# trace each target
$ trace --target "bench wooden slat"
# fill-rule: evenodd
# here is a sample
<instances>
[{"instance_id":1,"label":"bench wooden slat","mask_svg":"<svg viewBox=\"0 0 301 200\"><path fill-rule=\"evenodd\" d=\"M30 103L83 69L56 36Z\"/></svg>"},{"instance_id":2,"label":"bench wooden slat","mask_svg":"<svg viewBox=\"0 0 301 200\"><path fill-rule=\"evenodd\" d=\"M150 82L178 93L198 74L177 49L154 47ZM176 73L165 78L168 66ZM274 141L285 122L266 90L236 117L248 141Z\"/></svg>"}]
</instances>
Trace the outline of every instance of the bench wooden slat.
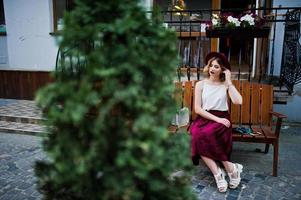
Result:
<instances>
[{"instance_id":1,"label":"bench wooden slat","mask_svg":"<svg viewBox=\"0 0 301 200\"><path fill-rule=\"evenodd\" d=\"M251 113L251 123L254 124L259 124L259 120L260 102L260 84L256 83L252 83L252 84L251 107L252 108Z\"/></svg>"},{"instance_id":2,"label":"bench wooden slat","mask_svg":"<svg viewBox=\"0 0 301 200\"><path fill-rule=\"evenodd\" d=\"M271 127L266 126L252 125L251 127L254 132L254 133L259 132L263 134L261 135L245 135L237 133L232 133L232 135L233 141L248 142L272 144L277 138L273 133Z\"/></svg>"},{"instance_id":3,"label":"bench wooden slat","mask_svg":"<svg viewBox=\"0 0 301 200\"><path fill-rule=\"evenodd\" d=\"M240 142L248 142L257 143L270 144L274 144L272 143L276 140L272 138L267 138L269 139L262 137L254 137L256 138L250 137L236 137L236 134L234 134L232 135L233 141ZM273 176L277 176L276 174L274 175L273 173Z\"/></svg>"},{"instance_id":4,"label":"bench wooden slat","mask_svg":"<svg viewBox=\"0 0 301 200\"><path fill-rule=\"evenodd\" d=\"M254 134L258 134L256 133L258 132L262 134L255 135L252 136L256 139L258 138L262 139L266 139L267 137L266 131L263 131L261 126L256 125L252 125L251 127L254 133Z\"/></svg>"},{"instance_id":5,"label":"bench wooden slat","mask_svg":"<svg viewBox=\"0 0 301 200\"><path fill-rule=\"evenodd\" d=\"M263 126L259 126L261 127L258 127L257 131L255 128L255 130L253 129L255 133L257 132L262 134L263 135L259 135L256 137L261 137L268 138L270 134L270 133L263 129Z\"/></svg>"},{"instance_id":6,"label":"bench wooden slat","mask_svg":"<svg viewBox=\"0 0 301 200\"><path fill-rule=\"evenodd\" d=\"M193 90L192 95L192 107L191 116L192 120L195 120L197 116L196 112L195 111L194 99L195 97L195 86L198 81L193 81L194 85L193 83L193 87L192 92Z\"/></svg>"},{"instance_id":7,"label":"bench wooden slat","mask_svg":"<svg viewBox=\"0 0 301 200\"><path fill-rule=\"evenodd\" d=\"M185 81L184 90L184 99L183 106L188 108L190 111L192 108L192 91L193 93L192 88L192 82L188 81L186 83Z\"/></svg>"},{"instance_id":8,"label":"bench wooden slat","mask_svg":"<svg viewBox=\"0 0 301 200\"><path fill-rule=\"evenodd\" d=\"M268 138L273 138L274 139L278 137L273 133L273 132L272 128L268 126L262 126L260 127L262 132L264 132L264 133L267 139Z\"/></svg>"},{"instance_id":9,"label":"bench wooden slat","mask_svg":"<svg viewBox=\"0 0 301 200\"><path fill-rule=\"evenodd\" d=\"M265 125L270 126L271 120L271 115L268 113L272 110L273 96L273 87L272 85L268 85L262 84L262 88L261 103L261 120L262 125Z\"/></svg>"},{"instance_id":10,"label":"bench wooden slat","mask_svg":"<svg viewBox=\"0 0 301 200\"><path fill-rule=\"evenodd\" d=\"M245 81L243 83L242 81L241 93L243 101L244 101L241 107L241 122L245 124L250 122L250 83Z\"/></svg>"},{"instance_id":11,"label":"bench wooden slat","mask_svg":"<svg viewBox=\"0 0 301 200\"><path fill-rule=\"evenodd\" d=\"M231 104L231 119L232 123L236 124L240 124L240 107L242 106L238 105ZM240 82L236 80L234 80L233 83L237 90L240 91Z\"/></svg>"}]
</instances>

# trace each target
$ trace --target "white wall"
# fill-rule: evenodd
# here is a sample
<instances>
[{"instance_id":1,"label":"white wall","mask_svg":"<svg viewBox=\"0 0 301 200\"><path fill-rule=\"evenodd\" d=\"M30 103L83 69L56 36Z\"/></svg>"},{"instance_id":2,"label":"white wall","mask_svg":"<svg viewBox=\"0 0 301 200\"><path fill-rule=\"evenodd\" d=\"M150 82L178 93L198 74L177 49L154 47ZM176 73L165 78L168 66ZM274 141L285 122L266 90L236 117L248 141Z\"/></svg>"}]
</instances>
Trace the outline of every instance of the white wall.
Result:
<instances>
[{"instance_id":1,"label":"white wall","mask_svg":"<svg viewBox=\"0 0 301 200\"><path fill-rule=\"evenodd\" d=\"M284 34L284 22L278 22L276 25L275 38L274 57L274 75L280 76L281 65L282 55L283 46ZM273 5L273 7L280 7L278 6L287 7L301 7L301 0L274 0ZM271 58L272 45L272 41L270 47L270 54L269 58ZM278 12L278 14L282 13L285 14L285 10ZM278 19L284 19L284 17L279 16ZM269 60L269 65L271 62L271 60Z\"/></svg>"},{"instance_id":2,"label":"white wall","mask_svg":"<svg viewBox=\"0 0 301 200\"><path fill-rule=\"evenodd\" d=\"M9 69L15 69L36 70L49 71L54 69L57 51L57 47L54 36L48 35L52 30L52 22L51 18L52 14L52 8L50 4L51 0L4 0L4 5L6 24L8 53L9 65Z\"/></svg>"},{"instance_id":3,"label":"white wall","mask_svg":"<svg viewBox=\"0 0 301 200\"><path fill-rule=\"evenodd\" d=\"M48 71L54 70L56 57L58 48L56 42L56 37L48 34L52 31L52 0L4 0L4 5L7 36L0 41L4 45L6 44L4 40L6 39L7 45L8 60L9 64L1 65L0 63L0 69L4 67L8 69L35 70ZM153 2L152 0L141 0L143 5L147 10L151 10Z\"/></svg>"},{"instance_id":4,"label":"white wall","mask_svg":"<svg viewBox=\"0 0 301 200\"><path fill-rule=\"evenodd\" d=\"M301 84L297 84L294 88L294 93L286 105L280 105L282 104L274 105L273 107L274 111L287 115L288 119L287 117L286 121L295 122L301 122L301 117L300 113L301 105Z\"/></svg>"},{"instance_id":5,"label":"white wall","mask_svg":"<svg viewBox=\"0 0 301 200\"><path fill-rule=\"evenodd\" d=\"M8 64L8 59L7 44L7 40L6 36L0 36L0 69L7 66Z\"/></svg>"}]
</instances>

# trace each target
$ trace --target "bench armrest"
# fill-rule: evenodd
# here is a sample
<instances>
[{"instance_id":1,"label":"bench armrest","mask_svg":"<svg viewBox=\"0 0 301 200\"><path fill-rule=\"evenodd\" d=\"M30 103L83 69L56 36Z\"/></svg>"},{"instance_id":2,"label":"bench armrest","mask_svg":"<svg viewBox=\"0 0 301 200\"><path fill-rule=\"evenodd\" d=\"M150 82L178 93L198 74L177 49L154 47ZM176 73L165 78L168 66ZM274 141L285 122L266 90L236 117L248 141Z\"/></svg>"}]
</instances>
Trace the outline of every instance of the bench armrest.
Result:
<instances>
[{"instance_id":1,"label":"bench armrest","mask_svg":"<svg viewBox=\"0 0 301 200\"><path fill-rule=\"evenodd\" d=\"M272 111L268 112L272 115L274 115L274 116L282 119L287 118L287 116L280 113L274 112Z\"/></svg>"},{"instance_id":2,"label":"bench armrest","mask_svg":"<svg viewBox=\"0 0 301 200\"><path fill-rule=\"evenodd\" d=\"M282 121L282 119L287 118L287 116L276 112L271 111L269 112L272 116L273 115L277 117L276 127L275 130L275 134L277 137L278 139L279 137L280 132Z\"/></svg>"}]
</instances>

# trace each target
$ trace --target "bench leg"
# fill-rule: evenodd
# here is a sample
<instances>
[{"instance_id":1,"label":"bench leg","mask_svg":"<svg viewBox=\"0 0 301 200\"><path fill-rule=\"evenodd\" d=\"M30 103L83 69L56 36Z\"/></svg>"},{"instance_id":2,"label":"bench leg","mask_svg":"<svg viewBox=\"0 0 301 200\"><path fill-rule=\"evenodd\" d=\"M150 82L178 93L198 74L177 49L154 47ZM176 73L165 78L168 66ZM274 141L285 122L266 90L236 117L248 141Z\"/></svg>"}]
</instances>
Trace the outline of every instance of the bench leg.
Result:
<instances>
[{"instance_id":1,"label":"bench leg","mask_svg":"<svg viewBox=\"0 0 301 200\"><path fill-rule=\"evenodd\" d=\"M277 177L278 165L278 154L279 142L278 140L273 143L274 148L273 163L273 171L272 175L276 177Z\"/></svg>"},{"instance_id":2,"label":"bench leg","mask_svg":"<svg viewBox=\"0 0 301 200\"><path fill-rule=\"evenodd\" d=\"M269 152L269 148L270 144L266 144L264 153L267 154Z\"/></svg>"}]
</instances>

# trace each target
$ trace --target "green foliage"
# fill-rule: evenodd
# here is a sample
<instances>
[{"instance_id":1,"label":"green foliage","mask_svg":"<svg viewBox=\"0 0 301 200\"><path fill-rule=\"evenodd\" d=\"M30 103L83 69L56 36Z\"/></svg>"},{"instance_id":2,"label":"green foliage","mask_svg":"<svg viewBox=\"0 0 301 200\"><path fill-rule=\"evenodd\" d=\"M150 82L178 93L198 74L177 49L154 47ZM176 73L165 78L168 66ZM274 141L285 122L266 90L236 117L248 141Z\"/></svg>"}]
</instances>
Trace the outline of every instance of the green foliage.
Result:
<instances>
[{"instance_id":1,"label":"green foliage","mask_svg":"<svg viewBox=\"0 0 301 200\"><path fill-rule=\"evenodd\" d=\"M135 0L98 1L86 0L77 0L77 8L65 16L63 35L60 45L62 49L66 50L55 75L56 82L40 90L36 98L40 106L44 109L50 134L44 140L44 148L50 159L36 163L36 171L39 189L43 194L45 199L97 199L120 200L151 199L194 199L190 186L190 181L187 176L179 177L172 180L168 178L172 172L180 169L187 170L191 166L189 156L189 136L183 134L173 135L168 133L167 127L176 111L172 96L174 90L173 79L176 62L176 38L175 33L164 28L157 16L149 20Z\"/></svg>"}]
</instances>

